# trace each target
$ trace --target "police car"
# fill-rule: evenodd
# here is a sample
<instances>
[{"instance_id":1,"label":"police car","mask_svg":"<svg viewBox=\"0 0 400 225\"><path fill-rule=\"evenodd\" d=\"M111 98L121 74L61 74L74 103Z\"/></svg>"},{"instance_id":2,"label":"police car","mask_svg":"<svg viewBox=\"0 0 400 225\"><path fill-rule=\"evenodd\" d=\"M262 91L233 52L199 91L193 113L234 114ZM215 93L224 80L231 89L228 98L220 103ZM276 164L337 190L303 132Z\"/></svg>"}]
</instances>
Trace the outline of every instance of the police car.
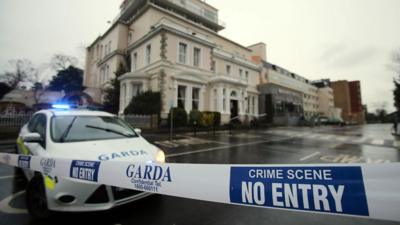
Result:
<instances>
[{"instance_id":1,"label":"police car","mask_svg":"<svg viewBox=\"0 0 400 225\"><path fill-rule=\"evenodd\" d=\"M35 218L46 218L54 211L64 211L75 212L105 210L140 199L149 195L148 193L131 190L121 189L116 187L76 182L70 178L52 177L50 171L56 167L54 158L67 158L77 160L100 161L115 160L165 163L165 157L164 152L148 142L140 135L141 129L134 129L120 118L106 112L70 109L64 105L55 105L52 109L39 111L33 115L29 122L22 127L17 142L17 153L25 155L43 156L47 158L42 160L41 165L48 173L44 174L25 169L23 170L29 182L27 187L26 202L29 213Z\"/></svg>"}]
</instances>

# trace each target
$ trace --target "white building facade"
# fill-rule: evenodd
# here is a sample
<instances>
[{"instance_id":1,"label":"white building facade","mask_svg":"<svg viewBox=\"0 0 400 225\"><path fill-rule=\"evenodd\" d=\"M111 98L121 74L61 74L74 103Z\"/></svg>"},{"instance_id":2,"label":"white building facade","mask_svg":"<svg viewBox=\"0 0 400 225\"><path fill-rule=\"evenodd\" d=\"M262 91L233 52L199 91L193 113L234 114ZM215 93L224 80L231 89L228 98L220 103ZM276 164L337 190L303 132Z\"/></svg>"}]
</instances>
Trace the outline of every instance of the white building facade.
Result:
<instances>
[{"instance_id":1,"label":"white building facade","mask_svg":"<svg viewBox=\"0 0 400 225\"><path fill-rule=\"evenodd\" d=\"M241 119L258 115L258 88L260 69L251 59L252 51L245 47L219 35L218 32L224 28L224 24L218 20L218 10L202 1L196 0L177 1L173 0L133 0L125 1L120 14L112 26L103 36L98 38L88 49L85 78L85 85L91 88L92 92L98 96L98 101L102 100L102 90L113 76L119 65L123 65L129 71L119 78L121 85L120 113L122 114L134 96L145 91L160 92L162 97L162 118L167 118L171 106L184 108L188 114L192 110L221 112L221 122L226 123L235 116Z\"/></svg>"}]
</instances>

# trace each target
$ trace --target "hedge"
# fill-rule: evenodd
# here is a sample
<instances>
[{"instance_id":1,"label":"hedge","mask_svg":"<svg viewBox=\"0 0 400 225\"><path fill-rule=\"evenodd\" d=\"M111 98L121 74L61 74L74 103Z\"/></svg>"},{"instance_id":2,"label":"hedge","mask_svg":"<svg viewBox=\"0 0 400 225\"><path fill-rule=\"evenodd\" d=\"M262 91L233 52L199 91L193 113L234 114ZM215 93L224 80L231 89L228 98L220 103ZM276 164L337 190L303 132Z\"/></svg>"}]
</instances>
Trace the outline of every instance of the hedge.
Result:
<instances>
[{"instance_id":1,"label":"hedge","mask_svg":"<svg viewBox=\"0 0 400 225\"><path fill-rule=\"evenodd\" d=\"M180 108L173 108L173 126L176 127L183 127L187 126L188 121L188 117L187 113L184 109ZM169 113L168 116L168 123L170 127L171 117L171 113Z\"/></svg>"},{"instance_id":2,"label":"hedge","mask_svg":"<svg viewBox=\"0 0 400 225\"><path fill-rule=\"evenodd\" d=\"M202 121L203 117L203 113L197 110L192 110L189 115L189 126L191 126L195 125L195 122L197 126L203 126Z\"/></svg>"}]
</instances>

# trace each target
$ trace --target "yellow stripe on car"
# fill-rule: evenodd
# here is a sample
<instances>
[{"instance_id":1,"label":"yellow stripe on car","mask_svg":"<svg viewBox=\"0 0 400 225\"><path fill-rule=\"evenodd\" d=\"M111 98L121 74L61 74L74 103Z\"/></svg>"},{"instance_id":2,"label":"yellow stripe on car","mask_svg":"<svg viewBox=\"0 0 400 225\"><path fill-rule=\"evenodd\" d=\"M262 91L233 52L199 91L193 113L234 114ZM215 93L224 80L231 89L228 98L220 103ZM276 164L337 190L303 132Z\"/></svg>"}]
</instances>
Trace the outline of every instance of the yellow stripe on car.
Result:
<instances>
[{"instance_id":1,"label":"yellow stripe on car","mask_svg":"<svg viewBox=\"0 0 400 225\"><path fill-rule=\"evenodd\" d=\"M55 188L55 182L51 177L47 176L45 176L45 185L47 189L54 190Z\"/></svg>"},{"instance_id":2,"label":"yellow stripe on car","mask_svg":"<svg viewBox=\"0 0 400 225\"><path fill-rule=\"evenodd\" d=\"M22 152L24 155L29 155L29 150L25 145L23 140L22 137L18 137L17 142L17 144L19 148Z\"/></svg>"}]
</instances>

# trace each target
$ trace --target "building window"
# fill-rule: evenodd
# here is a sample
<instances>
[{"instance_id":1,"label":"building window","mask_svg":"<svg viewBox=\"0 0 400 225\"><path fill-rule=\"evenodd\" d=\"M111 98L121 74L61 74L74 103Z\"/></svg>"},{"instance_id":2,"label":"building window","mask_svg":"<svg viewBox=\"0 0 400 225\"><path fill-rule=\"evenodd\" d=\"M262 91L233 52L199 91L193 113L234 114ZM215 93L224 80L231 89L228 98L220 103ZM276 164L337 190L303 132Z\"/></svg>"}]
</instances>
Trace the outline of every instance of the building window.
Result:
<instances>
[{"instance_id":1,"label":"building window","mask_svg":"<svg viewBox=\"0 0 400 225\"><path fill-rule=\"evenodd\" d=\"M187 44L183 43L179 43L179 63L186 64L187 52Z\"/></svg>"},{"instance_id":2,"label":"building window","mask_svg":"<svg viewBox=\"0 0 400 225\"><path fill-rule=\"evenodd\" d=\"M249 73L247 70L245 73L245 79L248 83L249 79Z\"/></svg>"},{"instance_id":3,"label":"building window","mask_svg":"<svg viewBox=\"0 0 400 225\"><path fill-rule=\"evenodd\" d=\"M109 72L109 66L107 65L106 67L105 80L104 82L107 82L109 79L109 74L110 70Z\"/></svg>"},{"instance_id":4,"label":"building window","mask_svg":"<svg viewBox=\"0 0 400 225\"><path fill-rule=\"evenodd\" d=\"M255 98L253 95L252 100L252 113L255 114Z\"/></svg>"},{"instance_id":5,"label":"building window","mask_svg":"<svg viewBox=\"0 0 400 225\"><path fill-rule=\"evenodd\" d=\"M277 115L282 115L284 111L283 109L283 105L282 102L277 102L275 105L275 113L277 113Z\"/></svg>"},{"instance_id":6,"label":"building window","mask_svg":"<svg viewBox=\"0 0 400 225\"><path fill-rule=\"evenodd\" d=\"M200 67L201 53L201 49L199 48L194 48L193 57L193 63L194 67Z\"/></svg>"},{"instance_id":7,"label":"building window","mask_svg":"<svg viewBox=\"0 0 400 225\"><path fill-rule=\"evenodd\" d=\"M226 74L229 75L231 74L231 66L230 65L226 65Z\"/></svg>"},{"instance_id":8,"label":"building window","mask_svg":"<svg viewBox=\"0 0 400 225\"><path fill-rule=\"evenodd\" d=\"M132 70L132 71L136 71L137 69L137 62L138 56L136 52L133 54Z\"/></svg>"},{"instance_id":9,"label":"building window","mask_svg":"<svg viewBox=\"0 0 400 225\"><path fill-rule=\"evenodd\" d=\"M200 89L198 88L193 88L192 91L192 109L195 110L199 110L199 106L200 98L199 100L200 93Z\"/></svg>"},{"instance_id":10,"label":"building window","mask_svg":"<svg viewBox=\"0 0 400 225\"><path fill-rule=\"evenodd\" d=\"M180 108L185 109L185 105L186 93L186 86L180 86L179 84L178 89L178 108Z\"/></svg>"},{"instance_id":11,"label":"building window","mask_svg":"<svg viewBox=\"0 0 400 225\"><path fill-rule=\"evenodd\" d=\"M147 45L146 50L146 63L148 66L151 62L151 45Z\"/></svg>"},{"instance_id":12,"label":"building window","mask_svg":"<svg viewBox=\"0 0 400 225\"><path fill-rule=\"evenodd\" d=\"M100 84L104 83L103 82L104 70L104 69L105 68L101 68L100 71Z\"/></svg>"},{"instance_id":13,"label":"building window","mask_svg":"<svg viewBox=\"0 0 400 225\"><path fill-rule=\"evenodd\" d=\"M243 78L243 70L241 69L239 69L239 77L241 81Z\"/></svg>"},{"instance_id":14,"label":"building window","mask_svg":"<svg viewBox=\"0 0 400 225\"><path fill-rule=\"evenodd\" d=\"M244 92L241 92L241 100L242 110L244 113L245 109L245 96Z\"/></svg>"},{"instance_id":15,"label":"building window","mask_svg":"<svg viewBox=\"0 0 400 225\"><path fill-rule=\"evenodd\" d=\"M142 94L142 88L143 90L142 84L132 84L132 97L136 97L136 96L140 95L141 92Z\"/></svg>"},{"instance_id":16,"label":"building window","mask_svg":"<svg viewBox=\"0 0 400 225\"><path fill-rule=\"evenodd\" d=\"M111 41L109 41L108 48L108 54L111 53Z\"/></svg>"}]
</instances>

